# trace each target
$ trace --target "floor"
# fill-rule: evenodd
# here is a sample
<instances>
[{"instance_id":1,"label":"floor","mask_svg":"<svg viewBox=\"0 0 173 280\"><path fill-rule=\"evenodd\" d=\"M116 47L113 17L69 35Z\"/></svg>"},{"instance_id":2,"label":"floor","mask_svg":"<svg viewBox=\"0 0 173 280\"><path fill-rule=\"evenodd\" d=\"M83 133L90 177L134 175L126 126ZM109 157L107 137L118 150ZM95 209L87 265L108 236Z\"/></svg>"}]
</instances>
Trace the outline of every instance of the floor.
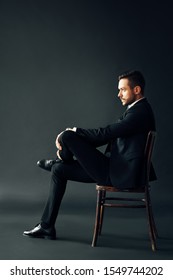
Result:
<instances>
[{"instance_id":1,"label":"floor","mask_svg":"<svg viewBox=\"0 0 173 280\"><path fill-rule=\"evenodd\" d=\"M32 192L30 195L11 195L10 200L7 196L2 196L1 203L0 219L1 223L0 240L0 260L94 260L120 260L127 259L132 260L136 259L140 260L161 259L173 259L173 246L172 223L172 205L161 208L157 200L154 204L154 211L159 237L157 244L158 249L155 253L151 251L146 218L144 209L132 209L128 210L124 209L106 209L105 217L102 234L98 240L97 247L91 247L92 236L93 232L95 213L95 202L96 198L95 189L91 188L85 193L81 191L74 195L75 188L71 188L64 199L56 225L57 235L57 240L51 241L52 240L35 239L22 236L24 230L30 229L36 225L39 220L40 215L43 204L43 197L39 197Z\"/></svg>"}]
</instances>

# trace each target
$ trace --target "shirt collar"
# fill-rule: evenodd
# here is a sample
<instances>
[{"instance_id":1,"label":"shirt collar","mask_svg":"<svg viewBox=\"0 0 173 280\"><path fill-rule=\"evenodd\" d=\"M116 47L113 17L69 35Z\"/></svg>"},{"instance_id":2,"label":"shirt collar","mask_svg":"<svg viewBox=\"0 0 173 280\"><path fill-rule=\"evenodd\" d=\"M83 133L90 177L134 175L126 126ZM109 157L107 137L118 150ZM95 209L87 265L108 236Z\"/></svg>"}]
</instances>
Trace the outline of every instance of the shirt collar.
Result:
<instances>
[{"instance_id":1,"label":"shirt collar","mask_svg":"<svg viewBox=\"0 0 173 280\"><path fill-rule=\"evenodd\" d=\"M129 109L133 106L138 102L141 101L141 100L147 98L145 97L141 97L141 98L132 103L133 104L128 105L127 109Z\"/></svg>"}]
</instances>

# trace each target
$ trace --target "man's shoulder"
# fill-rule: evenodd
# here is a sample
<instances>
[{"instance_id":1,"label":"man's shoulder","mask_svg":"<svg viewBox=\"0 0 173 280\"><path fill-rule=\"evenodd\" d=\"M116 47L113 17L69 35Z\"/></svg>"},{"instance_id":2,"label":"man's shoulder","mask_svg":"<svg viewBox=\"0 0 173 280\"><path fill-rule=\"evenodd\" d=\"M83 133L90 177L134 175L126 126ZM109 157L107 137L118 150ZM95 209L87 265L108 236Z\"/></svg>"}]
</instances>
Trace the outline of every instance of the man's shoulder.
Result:
<instances>
[{"instance_id":1,"label":"man's shoulder","mask_svg":"<svg viewBox=\"0 0 173 280\"><path fill-rule=\"evenodd\" d=\"M137 102L136 103L134 106L142 106L146 104L150 104L149 103L146 97L141 99Z\"/></svg>"},{"instance_id":2,"label":"man's shoulder","mask_svg":"<svg viewBox=\"0 0 173 280\"><path fill-rule=\"evenodd\" d=\"M135 110L133 111L138 110L145 110L149 108L151 109L151 106L147 99L148 98L143 98L145 99L139 100L135 105L134 103L134 107L133 105L129 110Z\"/></svg>"},{"instance_id":3,"label":"man's shoulder","mask_svg":"<svg viewBox=\"0 0 173 280\"><path fill-rule=\"evenodd\" d=\"M127 110L126 116L127 118L131 116L132 118L132 114L136 119L137 117L142 118L154 118L154 115L153 110L150 104L146 98L144 99L143 99L136 103L134 106Z\"/></svg>"}]
</instances>

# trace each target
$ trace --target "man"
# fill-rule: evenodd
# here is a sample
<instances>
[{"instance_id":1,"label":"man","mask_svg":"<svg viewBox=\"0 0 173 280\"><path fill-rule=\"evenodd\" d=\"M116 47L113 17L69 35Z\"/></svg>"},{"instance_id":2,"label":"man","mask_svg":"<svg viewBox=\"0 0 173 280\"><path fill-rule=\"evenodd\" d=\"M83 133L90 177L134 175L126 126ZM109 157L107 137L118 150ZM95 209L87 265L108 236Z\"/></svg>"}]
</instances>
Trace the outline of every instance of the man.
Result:
<instances>
[{"instance_id":1,"label":"man","mask_svg":"<svg viewBox=\"0 0 173 280\"><path fill-rule=\"evenodd\" d=\"M103 128L93 129L69 128L59 134L56 139L57 155L57 160L42 160L38 162L39 166L52 172L50 193L40 222L35 228L29 231L24 231L24 236L53 239L56 238L55 224L62 198L63 198L68 180L89 183L95 183L104 185L111 185L123 190L131 188L144 186L144 170L143 166L144 162L144 150L148 132L155 129L155 122L153 113L150 105L144 95L145 81L143 75L138 71L133 71L122 74L119 78L118 87L119 91L118 96L121 101L123 106L127 106L127 109L121 118L116 122ZM108 145L104 154L96 148L106 144ZM154 169L150 179L156 179Z\"/></svg>"}]
</instances>

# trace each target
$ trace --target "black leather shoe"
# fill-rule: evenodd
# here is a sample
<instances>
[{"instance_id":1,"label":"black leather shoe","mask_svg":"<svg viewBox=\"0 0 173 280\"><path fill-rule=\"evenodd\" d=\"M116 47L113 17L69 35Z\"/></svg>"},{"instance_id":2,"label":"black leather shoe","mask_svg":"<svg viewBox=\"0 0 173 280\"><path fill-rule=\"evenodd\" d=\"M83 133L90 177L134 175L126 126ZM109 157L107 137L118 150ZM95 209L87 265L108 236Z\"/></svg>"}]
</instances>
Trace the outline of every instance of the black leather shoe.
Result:
<instances>
[{"instance_id":1,"label":"black leather shoe","mask_svg":"<svg viewBox=\"0 0 173 280\"><path fill-rule=\"evenodd\" d=\"M41 238L55 240L56 238L56 231L54 227L49 228L47 229L43 229L39 223L35 228L29 231L24 231L23 234L25 236L36 238Z\"/></svg>"},{"instance_id":2,"label":"black leather shoe","mask_svg":"<svg viewBox=\"0 0 173 280\"><path fill-rule=\"evenodd\" d=\"M37 164L39 167L48 171L51 171L52 166L58 161L56 160L49 160L41 159L43 160L39 160L37 163Z\"/></svg>"}]
</instances>

